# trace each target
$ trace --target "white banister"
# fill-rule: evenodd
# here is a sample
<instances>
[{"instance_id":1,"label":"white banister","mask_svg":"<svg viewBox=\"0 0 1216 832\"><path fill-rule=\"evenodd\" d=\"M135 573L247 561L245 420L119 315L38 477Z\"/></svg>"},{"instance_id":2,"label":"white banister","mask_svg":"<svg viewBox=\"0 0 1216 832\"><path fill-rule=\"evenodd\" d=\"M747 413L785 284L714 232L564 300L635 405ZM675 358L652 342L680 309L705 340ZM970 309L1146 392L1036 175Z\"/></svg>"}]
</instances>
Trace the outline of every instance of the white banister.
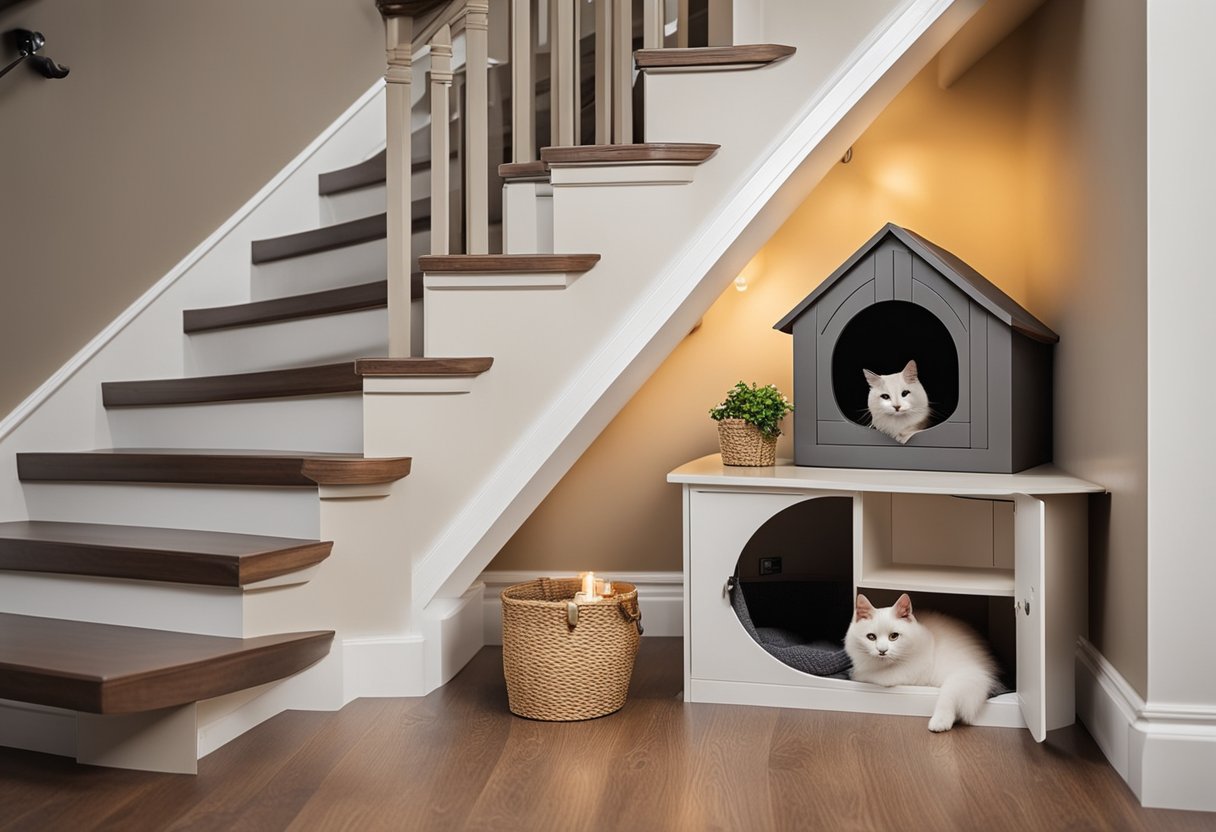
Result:
<instances>
[{"instance_id":1,"label":"white banister","mask_svg":"<svg viewBox=\"0 0 1216 832\"><path fill-rule=\"evenodd\" d=\"M466 76L465 137L465 202L466 254L488 254L488 117L488 22L489 0L465 0Z\"/></svg>"},{"instance_id":2,"label":"white banister","mask_svg":"<svg viewBox=\"0 0 1216 832\"><path fill-rule=\"evenodd\" d=\"M532 69L533 65L531 0L512 0L511 35L511 50L510 57L512 76L512 162L534 161L535 157L535 93Z\"/></svg>"},{"instance_id":3,"label":"white banister","mask_svg":"<svg viewBox=\"0 0 1216 832\"><path fill-rule=\"evenodd\" d=\"M411 51L412 19L399 13L388 3L378 4L384 17L386 37L386 164L387 260L389 334L389 355L394 356L410 356L411 282L411 239L412 227L411 194Z\"/></svg>"},{"instance_id":4,"label":"white banister","mask_svg":"<svg viewBox=\"0 0 1216 832\"><path fill-rule=\"evenodd\" d=\"M450 132L450 93L453 79L451 34L450 27L445 24L430 41L431 152L430 180L431 254L448 254L450 250Z\"/></svg>"}]
</instances>

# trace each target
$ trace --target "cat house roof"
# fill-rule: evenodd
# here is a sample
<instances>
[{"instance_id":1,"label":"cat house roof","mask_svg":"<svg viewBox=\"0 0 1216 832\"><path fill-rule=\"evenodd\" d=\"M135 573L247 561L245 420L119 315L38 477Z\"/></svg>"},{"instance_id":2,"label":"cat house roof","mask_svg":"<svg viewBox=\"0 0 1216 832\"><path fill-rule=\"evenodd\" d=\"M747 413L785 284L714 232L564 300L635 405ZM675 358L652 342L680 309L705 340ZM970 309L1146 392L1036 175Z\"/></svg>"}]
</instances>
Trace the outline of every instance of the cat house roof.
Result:
<instances>
[{"instance_id":1,"label":"cat house roof","mask_svg":"<svg viewBox=\"0 0 1216 832\"><path fill-rule=\"evenodd\" d=\"M840 279L887 238L892 236L948 279L976 303L1010 327L1037 341L1053 344L1059 340L1058 335L964 261L952 253L910 230L889 222L781 320L773 328L792 334L794 322Z\"/></svg>"}]
</instances>

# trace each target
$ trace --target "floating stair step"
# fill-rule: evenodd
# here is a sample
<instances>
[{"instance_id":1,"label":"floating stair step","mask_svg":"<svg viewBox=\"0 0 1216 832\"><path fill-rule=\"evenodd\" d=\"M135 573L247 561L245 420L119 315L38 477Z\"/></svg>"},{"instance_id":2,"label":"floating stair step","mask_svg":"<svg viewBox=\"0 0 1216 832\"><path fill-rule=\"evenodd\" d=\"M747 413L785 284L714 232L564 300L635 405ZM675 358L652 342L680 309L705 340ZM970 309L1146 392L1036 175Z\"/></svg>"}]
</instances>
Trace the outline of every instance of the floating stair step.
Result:
<instances>
[{"instance_id":1,"label":"floating stair step","mask_svg":"<svg viewBox=\"0 0 1216 832\"><path fill-rule=\"evenodd\" d=\"M478 375L491 367L493 358L369 358L324 365L205 377L163 379L102 383L103 405L108 408L208 403L363 392L363 375L461 376Z\"/></svg>"},{"instance_id":2,"label":"floating stair step","mask_svg":"<svg viewBox=\"0 0 1216 832\"><path fill-rule=\"evenodd\" d=\"M320 174L318 178L318 195L323 196L333 195L385 182L386 176L386 150L381 151L362 162L340 169ZM411 164L411 173L429 168L431 163L427 160Z\"/></svg>"},{"instance_id":3,"label":"floating stair step","mask_svg":"<svg viewBox=\"0 0 1216 832\"><path fill-rule=\"evenodd\" d=\"M300 632L244 639L197 635L0 613L0 698L98 714L134 713L196 702L284 678L314 664L328 654L334 635L332 631Z\"/></svg>"},{"instance_id":4,"label":"floating stair step","mask_svg":"<svg viewBox=\"0 0 1216 832\"><path fill-rule=\"evenodd\" d=\"M320 174L318 178L318 195L323 196L331 196L362 188L383 184L386 180L385 150L381 151L364 161L348 167ZM415 158L411 165L411 173L419 173L430 169L432 161L428 158ZM454 160L459 158L457 151L452 151L449 158ZM429 128L427 134L429 140Z\"/></svg>"},{"instance_id":5,"label":"floating stair step","mask_svg":"<svg viewBox=\"0 0 1216 832\"><path fill-rule=\"evenodd\" d=\"M584 272L592 268L600 259L600 254L512 254L508 255L427 255L419 258L419 265L423 272L431 274L454 273L539 273Z\"/></svg>"},{"instance_id":6,"label":"floating stair step","mask_svg":"<svg viewBox=\"0 0 1216 832\"><path fill-rule=\"evenodd\" d=\"M81 452L17 453L18 476L24 482L116 482L313 487L320 485L377 484L391 482L408 475L411 463L408 457L384 458L366 458L360 455L269 451L222 451L191 449L116 449Z\"/></svg>"},{"instance_id":7,"label":"floating stair step","mask_svg":"<svg viewBox=\"0 0 1216 832\"><path fill-rule=\"evenodd\" d=\"M188 334L316 317L375 308L387 307L387 281L376 281L312 293L228 306L185 310L183 314L183 329ZM418 292L421 292L422 276L420 272L415 275Z\"/></svg>"},{"instance_id":8,"label":"floating stair step","mask_svg":"<svg viewBox=\"0 0 1216 832\"><path fill-rule=\"evenodd\" d=\"M189 530L79 523L29 521L0 523L0 570L79 575L227 587L239 587L303 570L329 557L333 542Z\"/></svg>"},{"instance_id":9,"label":"floating stair step","mask_svg":"<svg viewBox=\"0 0 1216 832\"><path fill-rule=\"evenodd\" d=\"M356 373L353 360L333 364L217 376L114 382L102 383L103 405L107 408L139 406L154 406L263 399L362 392L362 378Z\"/></svg>"},{"instance_id":10,"label":"floating stair step","mask_svg":"<svg viewBox=\"0 0 1216 832\"><path fill-rule=\"evenodd\" d=\"M698 143L642 143L638 144L608 145L567 146L544 147L541 151L541 160L549 165L597 165L645 162L679 164L699 164L711 158L719 149L721 145Z\"/></svg>"},{"instance_id":11,"label":"floating stair step","mask_svg":"<svg viewBox=\"0 0 1216 832\"><path fill-rule=\"evenodd\" d=\"M770 64L795 54L796 47L776 44L751 44L747 45L682 48L639 49L634 54L637 69L658 68L675 68L739 66L761 66Z\"/></svg>"},{"instance_id":12,"label":"floating stair step","mask_svg":"<svg viewBox=\"0 0 1216 832\"><path fill-rule=\"evenodd\" d=\"M278 237L254 241L252 245L252 263L260 264L337 249L387 238L387 213L380 214ZM412 202L412 231L416 233L430 229L430 199L419 199Z\"/></svg>"}]
</instances>

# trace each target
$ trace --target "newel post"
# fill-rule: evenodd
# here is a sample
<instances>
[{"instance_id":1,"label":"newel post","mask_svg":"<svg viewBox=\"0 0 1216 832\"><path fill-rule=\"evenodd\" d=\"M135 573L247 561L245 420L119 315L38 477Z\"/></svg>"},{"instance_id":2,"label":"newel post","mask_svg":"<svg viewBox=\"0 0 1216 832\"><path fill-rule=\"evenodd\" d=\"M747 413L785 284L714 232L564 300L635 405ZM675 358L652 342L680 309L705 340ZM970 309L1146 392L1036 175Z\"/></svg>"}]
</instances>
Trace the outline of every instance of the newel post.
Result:
<instances>
[{"instance_id":1,"label":"newel post","mask_svg":"<svg viewBox=\"0 0 1216 832\"><path fill-rule=\"evenodd\" d=\"M411 191L411 47L413 22L404 3L387 0L377 0L376 5L384 19L386 36L386 183L387 211L389 350L391 356L410 356L412 195Z\"/></svg>"}]
</instances>

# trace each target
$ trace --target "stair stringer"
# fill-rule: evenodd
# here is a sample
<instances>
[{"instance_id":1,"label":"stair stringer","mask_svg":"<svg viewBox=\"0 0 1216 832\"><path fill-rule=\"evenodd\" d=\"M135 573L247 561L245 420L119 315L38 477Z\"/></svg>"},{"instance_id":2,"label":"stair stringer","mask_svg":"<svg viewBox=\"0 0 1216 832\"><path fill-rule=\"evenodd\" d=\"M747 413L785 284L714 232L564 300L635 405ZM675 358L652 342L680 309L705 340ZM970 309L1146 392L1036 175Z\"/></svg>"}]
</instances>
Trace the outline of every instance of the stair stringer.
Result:
<instances>
[{"instance_id":1,"label":"stair stringer","mask_svg":"<svg viewBox=\"0 0 1216 832\"><path fill-rule=\"evenodd\" d=\"M848 42L798 46L815 54L823 81L798 107L781 101L771 111L747 88L748 80L783 67L734 74L733 99L722 94L721 77L689 73L647 79L647 99L660 102L666 85L687 102L714 100L713 113L686 107L669 123L648 105L646 128L659 140L716 141L722 112L747 114L732 120L750 127L735 133L687 186L564 187L554 175L555 251L601 253L602 262L563 292L533 293L523 301L509 292L426 291L427 354L495 354L496 367L475 413L442 415L365 395L365 454L384 455L418 447L418 438L450 433L473 447L440 470L429 470L422 453L405 491L411 492L402 520L421 544L416 547L412 604L414 629L425 632L438 607L447 616L451 599L462 597L490 560L765 241L795 209L847 147L980 5L978 0L911 0L883 10ZM461 663L438 639L427 639L427 689L442 684ZM480 431L511 437L498 449L480 441ZM531 392L526 403L509 391L522 385ZM605 216L624 218L605 234ZM787 64L806 81L807 65ZM514 432L496 427L496 419L513 423ZM654 255L652 264L638 261L638 251ZM782 21L770 8L768 21ZM680 229L678 217L693 217Z\"/></svg>"}]
</instances>

